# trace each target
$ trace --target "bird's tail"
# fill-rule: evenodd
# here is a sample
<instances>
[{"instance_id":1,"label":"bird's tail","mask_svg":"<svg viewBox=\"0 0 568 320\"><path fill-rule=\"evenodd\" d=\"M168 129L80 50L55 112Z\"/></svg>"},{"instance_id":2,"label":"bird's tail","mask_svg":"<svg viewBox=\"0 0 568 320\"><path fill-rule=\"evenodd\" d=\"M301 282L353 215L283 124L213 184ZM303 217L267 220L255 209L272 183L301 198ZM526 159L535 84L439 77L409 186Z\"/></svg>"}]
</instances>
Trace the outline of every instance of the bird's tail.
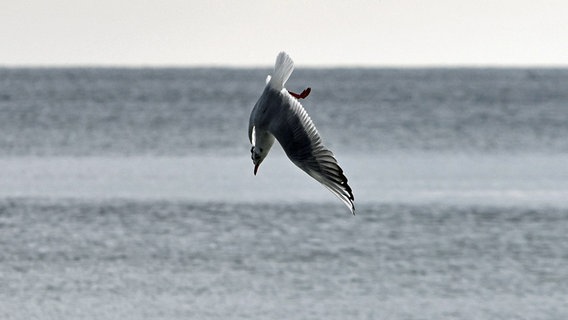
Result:
<instances>
[{"instance_id":1,"label":"bird's tail","mask_svg":"<svg viewBox=\"0 0 568 320\"><path fill-rule=\"evenodd\" d=\"M290 56L284 52L280 52L277 57L274 69L274 73L270 79L269 84L271 87L280 91L284 88L284 85L292 73L294 68L294 63Z\"/></svg>"}]
</instances>

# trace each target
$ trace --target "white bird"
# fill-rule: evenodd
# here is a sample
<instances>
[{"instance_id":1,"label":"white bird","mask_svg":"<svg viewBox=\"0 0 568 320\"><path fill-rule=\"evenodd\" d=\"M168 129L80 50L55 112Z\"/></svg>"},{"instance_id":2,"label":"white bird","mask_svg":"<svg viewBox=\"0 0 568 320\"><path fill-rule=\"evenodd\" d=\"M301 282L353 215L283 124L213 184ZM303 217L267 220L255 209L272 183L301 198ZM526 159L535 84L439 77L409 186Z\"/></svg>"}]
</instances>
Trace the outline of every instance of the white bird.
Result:
<instances>
[{"instance_id":1,"label":"white bird","mask_svg":"<svg viewBox=\"0 0 568 320\"><path fill-rule=\"evenodd\" d=\"M250 116L248 134L252 145L251 155L254 165L254 175L265 158L273 144L275 139L279 142L286 154L293 163L323 185L342 201L349 209L355 215L354 198L351 188L348 184L348 180L339 166L332 152L323 145L319 134L312 120L297 99L306 97L309 93L309 88L300 94L295 94L285 89L284 85L293 71L294 67L293 61L284 51L277 55L273 75L267 77L265 88L253 109Z\"/></svg>"}]
</instances>

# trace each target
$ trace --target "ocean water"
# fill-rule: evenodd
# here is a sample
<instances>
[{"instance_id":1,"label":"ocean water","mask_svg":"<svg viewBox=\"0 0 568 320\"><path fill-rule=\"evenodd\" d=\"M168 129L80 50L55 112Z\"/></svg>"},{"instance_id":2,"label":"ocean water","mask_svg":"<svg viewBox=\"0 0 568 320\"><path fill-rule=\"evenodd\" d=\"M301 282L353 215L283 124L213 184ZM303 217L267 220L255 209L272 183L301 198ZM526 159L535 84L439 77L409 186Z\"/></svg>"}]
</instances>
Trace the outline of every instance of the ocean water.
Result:
<instances>
[{"instance_id":1,"label":"ocean water","mask_svg":"<svg viewBox=\"0 0 568 320\"><path fill-rule=\"evenodd\" d=\"M268 70L258 69L0 69L0 319L563 319L568 318L568 89L568 69L297 69L287 86L296 92L311 86L312 94L302 102L347 175L356 197L357 216L351 216L346 208L326 190L292 165L276 146L254 177L247 134L248 115L263 87Z\"/></svg>"}]
</instances>

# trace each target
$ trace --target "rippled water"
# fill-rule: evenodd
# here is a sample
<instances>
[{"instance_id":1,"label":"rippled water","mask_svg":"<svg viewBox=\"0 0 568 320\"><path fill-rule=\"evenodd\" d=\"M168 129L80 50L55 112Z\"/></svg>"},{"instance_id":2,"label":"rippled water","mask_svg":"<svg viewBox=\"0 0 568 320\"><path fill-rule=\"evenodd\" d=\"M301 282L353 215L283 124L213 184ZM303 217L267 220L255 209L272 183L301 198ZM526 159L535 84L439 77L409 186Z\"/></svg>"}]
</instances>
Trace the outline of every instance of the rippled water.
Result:
<instances>
[{"instance_id":1,"label":"rippled water","mask_svg":"<svg viewBox=\"0 0 568 320\"><path fill-rule=\"evenodd\" d=\"M85 201L31 201L5 200L0 203L0 226L2 286L0 304L1 318L132 319L264 319L268 318L321 319L369 318L376 319L563 319L566 314L568 232L568 211L551 208L536 210L524 208L390 205L364 205L359 216L350 218L340 206L313 204L291 205L113 201L104 203Z\"/></svg>"},{"instance_id":2,"label":"rippled water","mask_svg":"<svg viewBox=\"0 0 568 320\"><path fill-rule=\"evenodd\" d=\"M568 70L526 69L409 69L324 69L298 70L289 81L289 89L299 91L309 85L313 92L303 103L348 176L356 197L357 215L352 217L336 198L292 165L276 147L254 177L246 134L249 113L261 90L267 70L245 69L0 69L0 319L525 319L566 319L568 315L568 162Z\"/></svg>"},{"instance_id":3,"label":"rippled water","mask_svg":"<svg viewBox=\"0 0 568 320\"><path fill-rule=\"evenodd\" d=\"M148 154L152 155L237 154L248 151L247 126L250 112L263 87L268 70L243 69L0 69L0 152L12 155L101 155ZM531 151L564 153L568 151L568 112L566 108L568 100L568 70L509 69L426 69L422 70L370 69L299 70L293 74L288 84L289 89L298 91L310 85L312 93L303 103L327 143L337 150L367 154L409 150L465 152L518 152Z\"/></svg>"}]
</instances>

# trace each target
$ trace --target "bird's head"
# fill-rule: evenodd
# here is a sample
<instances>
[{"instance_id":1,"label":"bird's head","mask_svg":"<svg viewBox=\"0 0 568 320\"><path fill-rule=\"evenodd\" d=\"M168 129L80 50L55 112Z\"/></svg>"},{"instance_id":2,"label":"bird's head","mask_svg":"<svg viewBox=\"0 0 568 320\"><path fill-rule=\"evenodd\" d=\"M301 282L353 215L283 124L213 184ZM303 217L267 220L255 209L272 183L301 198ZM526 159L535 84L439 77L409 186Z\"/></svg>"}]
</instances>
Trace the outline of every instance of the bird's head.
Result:
<instances>
[{"instance_id":1,"label":"bird's head","mask_svg":"<svg viewBox=\"0 0 568 320\"><path fill-rule=\"evenodd\" d=\"M252 146L251 149L251 159L253 160L254 168L254 174L255 176L260 165L265 158L268 152L264 152L263 148Z\"/></svg>"}]
</instances>

